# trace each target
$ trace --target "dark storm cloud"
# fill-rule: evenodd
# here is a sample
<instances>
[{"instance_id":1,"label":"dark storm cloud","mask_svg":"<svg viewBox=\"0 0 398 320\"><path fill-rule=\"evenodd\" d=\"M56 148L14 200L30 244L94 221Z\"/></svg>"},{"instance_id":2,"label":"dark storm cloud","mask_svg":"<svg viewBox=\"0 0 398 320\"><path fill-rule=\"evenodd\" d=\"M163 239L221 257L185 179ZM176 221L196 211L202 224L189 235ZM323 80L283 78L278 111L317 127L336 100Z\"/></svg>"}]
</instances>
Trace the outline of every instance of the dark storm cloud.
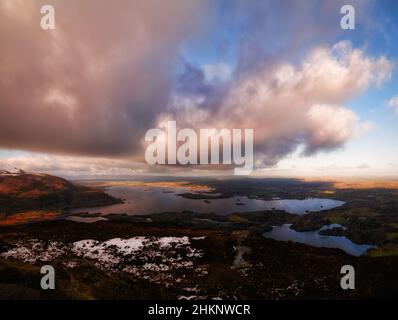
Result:
<instances>
[{"instance_id":1,"label":"dark storm cloud","mask_svg":"<svg viewBox=\"0 0 398 320\"><path fill-rule=\"evenodd\" d=\"M206 5L204 1L155 0L145 1L116 0L111 2L106 0L87 0L77 3L61 0L46 1L34 0L0 1L0 147L39 151L88 155L118 155L134 153L140 147L140 140L147 129L152 127L157 117L167 104L172 86L172 77L180 47L186 36L194 31ZM55 7L56 19L56 30L43 31L40 27L40 5L51 3Z\"/></svg>"}]
</instances>

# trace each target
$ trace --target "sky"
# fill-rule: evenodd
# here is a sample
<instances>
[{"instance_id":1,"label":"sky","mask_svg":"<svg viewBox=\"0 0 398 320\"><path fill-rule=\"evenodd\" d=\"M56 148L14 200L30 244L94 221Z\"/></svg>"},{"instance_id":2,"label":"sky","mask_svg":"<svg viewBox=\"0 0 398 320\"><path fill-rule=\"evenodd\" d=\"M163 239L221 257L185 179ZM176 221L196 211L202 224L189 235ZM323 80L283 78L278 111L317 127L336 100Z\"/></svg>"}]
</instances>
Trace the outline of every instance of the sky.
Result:
<instances>
[{"instance_id":1,"label":"sky","mask_svg":"<svg viewBox=\"0 0 398 320\"><path fill-rule=\"evenodd\" d=\"M398 3L393 0L322 1L302 0L265 1L235 0L151 0L147 1L115 0L87 0L79 3L65 0L1 0L0 9L0 169L17 167L27 171L43 172L69 177L93 176L164 175L216 175L233 173L220 167L182 166L150 166L145 163L145 131L160 127L168 120L176 121L179 128L253 128L254 134L255 176L329 176L398 177L398 69ZM340 8L347 3L355 8L355 30L342 30ZM40 26L42 5L51 4L55 10L55 30L43 30Z\"/></svg>"}]
</instances>

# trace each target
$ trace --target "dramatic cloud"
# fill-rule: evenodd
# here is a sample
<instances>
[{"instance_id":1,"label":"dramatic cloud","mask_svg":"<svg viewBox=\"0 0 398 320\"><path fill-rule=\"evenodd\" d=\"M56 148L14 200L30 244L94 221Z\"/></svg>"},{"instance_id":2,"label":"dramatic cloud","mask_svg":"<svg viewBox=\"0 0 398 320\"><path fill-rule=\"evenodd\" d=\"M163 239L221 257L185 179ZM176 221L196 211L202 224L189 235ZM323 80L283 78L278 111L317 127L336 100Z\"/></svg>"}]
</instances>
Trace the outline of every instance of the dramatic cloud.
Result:
<instances>
[{"instance_id":1,"label":"dramatic cloud","mask_svg":"<svg viewBox=\"0 0 398 320\"><path fill-rule=\"evenodd\" d=\"M304 153L308 155L323 150L331 150L341 147L351 138L368 129L370 124L360 122L356 114L344 106L346 102L372 85L380 85L391 77L392 64L384 56L377 59L366 56L363 51L352 48L348 42L340 42L331 48L323 47L316 48L298 65L283 63L265 66L236 77L230 88L222 98L220 104L209 107L212 103L206 102L207 97L203 95L191 96L180 95L174 99L170 114L162 117L162 122L167 118L176 119L181 126L228 128L253 128L255 133L255 151L261 154L264 163L270 165L296 150L300 146L304 146Z\"/></svg>"},{"instance_id":2,"label":"dramatic cloud","mask_svg":"<svg viewBox=\"0 0 398 320\"><path fill-rule=\"evenodd\" d=\"M107 0L86 0L75 4L70 1L54 0L49 2L55 7L56 19L56 30L43 31L40 27L40 7L50 1L34 0L1 0L0 8L0 147L49 152L100 156L133 154L139 146L139 142L146 130L154 125L154 120L165 107L169 98L174 70L183 41L198 27L198 23L206 9L206 2L199 0L182 1L178 0L116 0L111 2Z\"/></svg>"},{"instance_id":3,"label":"dramatic cloud","mask_svg":"<svg viewBox=\"0 0 398 320\"><path fill-rule=\"evenodd\" d=\"M176 120L179 127L204 128L253 128L258 166L273 165L299 148L307 155L339 148L352 138L370 128L371 124L361 121L355 113L346 106L350 100L372 86L380 86L391 77L392 63L384 57L371 57L362 50L353 48L349 42L334 42L343 33L339 27L341 1L254 1L152 0L86 0L75 4L66 0L52 0L56 13L56 30L45 31L40 28L40 7L50 1L38 0L1 0L0 9L0 148L24 150L58 155L31 154L7 160L7 165L14 165L34 171L64 171L107 172L119 168L122 173L145 170L138 162L144 160L143 137L147 130L158 126L167 119ZM184 56L187 42L199 34L218 49L198 56L204 65L198 65ZM367 16L368 1L353 1L360 25ZM210 57L231 51L233 58L214 62Z\"/></svg>"}]
</instances>

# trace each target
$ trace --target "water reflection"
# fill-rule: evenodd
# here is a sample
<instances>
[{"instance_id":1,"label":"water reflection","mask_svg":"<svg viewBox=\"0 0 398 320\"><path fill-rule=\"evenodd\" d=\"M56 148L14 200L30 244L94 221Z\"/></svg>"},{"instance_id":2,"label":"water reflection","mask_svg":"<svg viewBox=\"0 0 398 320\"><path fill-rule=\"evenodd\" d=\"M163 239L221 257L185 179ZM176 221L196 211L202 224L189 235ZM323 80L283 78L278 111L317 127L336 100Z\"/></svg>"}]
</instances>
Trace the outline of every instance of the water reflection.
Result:
<instances>
[{"instance_id":1,"label":"water reflection","mask_svg":"<svg viewBox=\"0 0 398 320\"><path fill-rule=\"evenodd\" d=\"M198 213L205 213L212 212L220 214L229 214L239 212L243 212L274 209L283 210L289 213L301 215L310 212L315 212L334 208L342 205L346 202L332 199L310 198L302 200L288 199L263 200L253 199L242 196L223 199L212 199L208 200L198 199L187 199L177 195L177 193L189 192L189 189L177 188L149 188L145 189L138 187L114 186L116 187L110 187L105 191L111 195L118 198L126 199L125 203L102 207L80 209L73 212L83 212L109 214L112 213L125 213L133 215L166 212L173 212L192 211Z\"/></svg>"},{"instance_id":2,"label":"water reflection","mask_svg":"<svg viewBox=\"0 0 398 320\"><path fill-rule=\"evenodd\" d=\"M267 232L263 233L264 237L269 238L280 241L291 241L316 247L338 248L353 256L360 256L366 254L367 251L372 248L376 247L372 245L363 245L357 244L353 242L347 238L343 236L332 236L320 235L319 231L327 229L342 227L340 225L336 224L324 226L320 229L316 231L302 232L298 232L290 228L291 224L285 224L281 226L274 227L272 231Z\"/></svg>"}]
</instances>

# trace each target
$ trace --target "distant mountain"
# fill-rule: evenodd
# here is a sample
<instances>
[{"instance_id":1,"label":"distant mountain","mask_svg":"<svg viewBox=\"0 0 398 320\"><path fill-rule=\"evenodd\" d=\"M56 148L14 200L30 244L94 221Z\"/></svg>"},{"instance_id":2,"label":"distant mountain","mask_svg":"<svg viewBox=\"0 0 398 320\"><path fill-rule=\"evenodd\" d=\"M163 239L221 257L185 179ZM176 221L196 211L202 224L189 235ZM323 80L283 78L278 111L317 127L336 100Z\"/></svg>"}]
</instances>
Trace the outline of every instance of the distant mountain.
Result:
<instances>
[{"instance_id":1,"label":"distant mountain","mask_svg":"<svg viewBox=\"0 0 398 320\"><path fill-rule=\"evenodd\" d=\"M0 169L0 175L15 175L27 173L23 170L15 167L10 167L12 168Z\"/></svg>"},{"instance_id":2,"label":"distant mountain","mask_svg":"<svg viewBox=\"0 0 398 320\"><path fill-rule=\"evenodd\" d=\"M30 173L26 173L22 170L11 172L7 170L0 170L0 212L6 215L18 212L34 210L61 210L73 208L90 207L107 205L120 202L121 201L108 195L103 191L93 188L74 184L62 178L45 174Z\"/></svg>"}]
</instances>

